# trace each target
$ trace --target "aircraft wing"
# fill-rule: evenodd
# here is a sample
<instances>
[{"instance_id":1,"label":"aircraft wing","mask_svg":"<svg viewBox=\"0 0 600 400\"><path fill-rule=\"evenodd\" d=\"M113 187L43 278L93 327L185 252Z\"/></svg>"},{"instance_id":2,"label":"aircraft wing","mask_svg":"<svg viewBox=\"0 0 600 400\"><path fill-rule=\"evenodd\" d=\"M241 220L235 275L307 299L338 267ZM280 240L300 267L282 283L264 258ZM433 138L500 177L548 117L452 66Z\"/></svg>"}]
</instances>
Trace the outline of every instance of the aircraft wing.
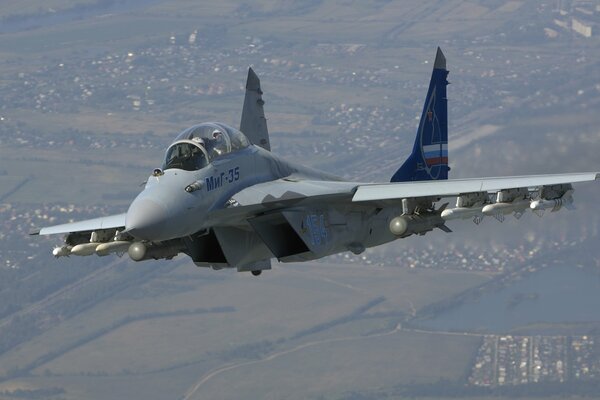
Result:
<instances>
[{"instance_id":1,"label":"aircraft wing","mask_svg":"<svg viewBox=\"0 0 600 400\"><path fill-rule=\"evenodd\" d=\"M267 211L311 204L323 205L329 203L361 203L400 200L404 198L435 197L449 197L478 192L496 192L500 190L519 188L529 188L533 189L545 186L583 182L600 179L600 173L596 172L562 174L451 180L376 184L334 181L326 181L295 179L283 179L257 184L244 189L232 196L229 207L215 210L210 213L208 222L212 225L235 225L249 218ZM126 213L42 228L39 232L31 233L45 235L54 234L84 232L125 227Z\"/></svg>"},{"instance_id":2,"label":"aircraft wing","mask_svg":"<svg viewBox=\"0 0 600 400\"><path fill-rule=\"evenodd\" d=\"M111 229L125 227L126 213L121 214L97 218L75 222L52 226L43 228L36 232L32 232L33 236L37 234L42 235L59 234L94 231L107 229Z\"/></svg>"},{"instance_id":3,"label":"aircraft wing","mask_svg":"<svg viewBox=\"0 0 600 400\"><path fill-rule=\"evenodd\" d=\"M534 188L544 186L574 183L597 180L600 176L600 172L590 172L586 173L575 173L561 174L487 178L466 179L402 183L368 184L359 185L351 201L358 202L400 199L432 196L437 197L449 197L467 193L484 192L496 192L500 190L519 188Z\"/></svg>"},{"instance_id":4,"label":"aircraft wing","mask_svg":"<svg viewBox=\"0 0 600 400\"><path fill-rule=\"evenodd\" d=\"M241 205L247 205L259 203L265 205L282 203L297 202L310 199L314 199L323 197L327 198L343 196L347 196L353 194L357 184L353 182L333 181L326 181L295 179L281 179L273 181L259 184L251 186L239 192L233 196L234 200Z\"/></svg>"},{"instance_id":5,"label":"aircraft wing","mask_svg":"<svg viewBox=\"0 0 600 400\"><path fill-rule=\"evenodd\" d=\"M533 190L546 186L592 181L600 179L600 172L589 172L587 173L576 173L487 178L464 179L402 183L389 183L377 184L349 182L284 179L254 185L239 192L232 197L232 207L215 210L210 215L211 223L215 225L223 225L235 224L243 220L268 211L306 205L324 205L328 203L352 203L358 205L362 203L400 200L406 198L437 197L452 197L471 193L486 192L491 193L509 189L526 188Z\"/></svg>"},{"instance_id":6,"label":"aircraft wing","mask_svg":"<svg viewBox=\"0 0 600 400\"><path fill-rule=\"evenodd\" d=\"M350 202L358 184L353 182L308 180L300 179L280 179L273 181L258 184L245 188L231 197L231 207L214 210L208 215L209 223L213 225L236 225L248 218L267 211L318 202L346 201Z\"/></svg>"}]
</instances>

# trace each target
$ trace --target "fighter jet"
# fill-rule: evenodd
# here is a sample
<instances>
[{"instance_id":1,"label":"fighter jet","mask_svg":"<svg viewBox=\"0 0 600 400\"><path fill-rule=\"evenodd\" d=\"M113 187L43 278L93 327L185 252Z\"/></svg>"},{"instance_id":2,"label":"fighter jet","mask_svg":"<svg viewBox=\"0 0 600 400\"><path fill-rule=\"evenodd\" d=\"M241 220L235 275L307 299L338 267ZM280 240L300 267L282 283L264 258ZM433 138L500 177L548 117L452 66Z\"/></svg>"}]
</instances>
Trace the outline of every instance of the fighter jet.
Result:
<instances>
[{"instance_id":1,"label":"fighter jet","mask_svg":"<svg viewBox=\"0 0 600 400\"><path fill-rule=\"evenodd\" d=\"M271 152L260 80L251 68L248 72L245 97L239 130L220 122L208 122L193 126L181 132L167 149L162 166L153 171L144 188L122 214L43 228L31 234L66 234L63 245L53 250L54 256L128 254L132 260L171 259L181 253L190 257L195 265L216 269L233 268L256 275L271 268L272 258L282 262L307 261L346 251L359 254L368 248L413 235L423 235L437 228L451 233L445 222L455 219L473 219L477 224L487 215L502 221L506 215L513 214L518 217L527 210L540 214L545 210L555 211L573 204L573 183L598 180L599 172L448 180L447 69L445 55L438 49L412 152L387 183L365 183L349 182L333 175L287 161ZM437 206L445 198L456 198L456 207L447 209L448 203Z\"/></svg>"}]
</instances>

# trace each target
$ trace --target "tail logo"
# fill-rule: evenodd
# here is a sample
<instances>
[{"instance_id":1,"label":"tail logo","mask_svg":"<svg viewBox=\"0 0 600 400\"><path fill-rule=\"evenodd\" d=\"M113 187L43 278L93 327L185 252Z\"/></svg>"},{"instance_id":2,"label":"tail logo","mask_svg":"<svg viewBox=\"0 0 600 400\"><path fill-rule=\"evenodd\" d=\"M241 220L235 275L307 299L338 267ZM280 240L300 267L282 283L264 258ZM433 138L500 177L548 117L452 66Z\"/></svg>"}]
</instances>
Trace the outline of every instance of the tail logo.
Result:
<instances>
[{"instance_id":1,"label":"tail logo","mask_svg":"<svg viewBox=\"0 0 600 400\"><path fill-rule=\"evenodd\" d=\"M438 48L430 81L414 144L410 155L393 175L390 181L397 182L439 180L448 179L448 136L446 87L448 83L446 79L448 74L445 58L442 51Z\"/></svg>"},{"instance_id":2,"label":"tail logo","mask_svg":"<svg viewBox=\"0 0 600 400\"><path fill-rule=\"evenodd\" d=\"M444 166L448 165L448 151L447 142L444 137L435 111L436 107L436 90L434 86L425 115L427 115L427 120L421 125L419 135L421 141L420 145L422 158L425 162L425 172L434 180L439 178Z\"/></svg>"}]
</instances>

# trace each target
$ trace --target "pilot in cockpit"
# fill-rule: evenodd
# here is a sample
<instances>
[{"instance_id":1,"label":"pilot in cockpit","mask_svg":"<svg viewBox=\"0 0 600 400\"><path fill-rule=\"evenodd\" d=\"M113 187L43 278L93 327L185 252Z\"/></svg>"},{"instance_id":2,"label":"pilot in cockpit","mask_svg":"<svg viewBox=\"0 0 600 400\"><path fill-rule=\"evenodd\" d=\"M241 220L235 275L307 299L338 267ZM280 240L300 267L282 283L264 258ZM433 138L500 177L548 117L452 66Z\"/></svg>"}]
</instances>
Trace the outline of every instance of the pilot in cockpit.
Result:
<instances>
[{"instance_id":1,"label":"pilot in cockpit","mask_svg":"<svg viewBox=\"0 0 600 400\"><path fill-rule=\"evenodd\" d=\"M193 140L193 141L197 143L201 146L205 147L205 144L203 139L199 137L195 137L191 139Z\"/></svg>"},{"instance_id":2,"label":"pilot in cockpit","mask_svg":"<svg viewBox=\"0 0 600 400\"><path fill-rule=\"evenodd\" d=\"M211 150L215 155L216 156L222 155L226 149L226 143L224 139L223 134L220 130L215 129L212 133Z\"/></svg>"}]
</instances>

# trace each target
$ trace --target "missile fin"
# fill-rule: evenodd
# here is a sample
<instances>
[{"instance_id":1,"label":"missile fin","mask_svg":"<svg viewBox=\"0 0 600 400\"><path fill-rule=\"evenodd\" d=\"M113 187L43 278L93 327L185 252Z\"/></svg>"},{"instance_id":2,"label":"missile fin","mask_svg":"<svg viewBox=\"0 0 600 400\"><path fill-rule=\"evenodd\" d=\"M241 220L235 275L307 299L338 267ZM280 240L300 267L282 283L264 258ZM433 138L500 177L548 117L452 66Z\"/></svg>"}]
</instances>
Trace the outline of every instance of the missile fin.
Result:
<instances>
[{"instance_id":1,"label":"missile fin","mask_svg":"<svg viewBox=\"0 0 600 400\"><path fill-rule=\"evenodd\" d=\"M447 207L448 207L449 203L447 202L443 204L440 207L437 211L440 215Z\"/></svg>"},{"instance_id":2,"label":"missile fin","mask_svg":"<svg viewBox=\"0 0 600 400\"><path fill-rule=\"evenodd\" d=\"M443 231L447 233L452 233L452 230L444 224L440 225L439 225L436 227Z\"/></svg>"}]
</instances>

